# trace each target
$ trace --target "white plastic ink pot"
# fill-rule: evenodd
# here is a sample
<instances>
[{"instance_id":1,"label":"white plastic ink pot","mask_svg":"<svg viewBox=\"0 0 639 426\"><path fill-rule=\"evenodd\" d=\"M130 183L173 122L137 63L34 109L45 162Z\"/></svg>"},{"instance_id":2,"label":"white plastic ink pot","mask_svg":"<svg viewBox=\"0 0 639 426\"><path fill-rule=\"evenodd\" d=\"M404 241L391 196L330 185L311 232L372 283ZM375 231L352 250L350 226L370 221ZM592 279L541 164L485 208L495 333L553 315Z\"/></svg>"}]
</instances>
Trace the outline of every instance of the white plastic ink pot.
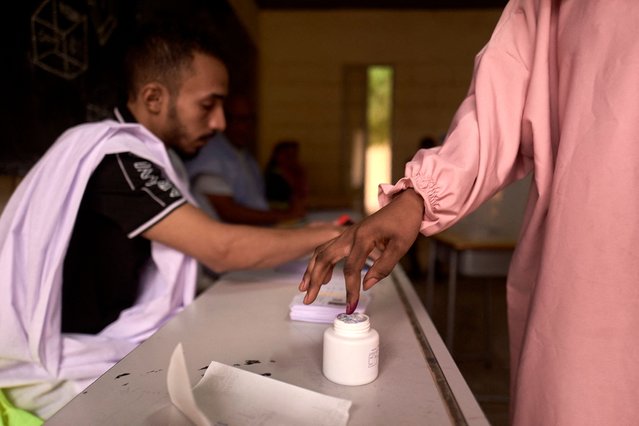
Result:
<instances>
[{"instance_id":1,"label":"white plastic ink pot","mask_svg":"<svg viewBox=\"0 0 639 426\"><path fill-rule=\"evenodd\" d=\"M337 316L332 326L325 330L323 344L323 373L325 377L334 383L353 386L366 384L375 380L378 376L379 352L379 334L370 325L370 320L368 316L360 313L347 314L343 313Z\"/></svg>"}]
</instances>

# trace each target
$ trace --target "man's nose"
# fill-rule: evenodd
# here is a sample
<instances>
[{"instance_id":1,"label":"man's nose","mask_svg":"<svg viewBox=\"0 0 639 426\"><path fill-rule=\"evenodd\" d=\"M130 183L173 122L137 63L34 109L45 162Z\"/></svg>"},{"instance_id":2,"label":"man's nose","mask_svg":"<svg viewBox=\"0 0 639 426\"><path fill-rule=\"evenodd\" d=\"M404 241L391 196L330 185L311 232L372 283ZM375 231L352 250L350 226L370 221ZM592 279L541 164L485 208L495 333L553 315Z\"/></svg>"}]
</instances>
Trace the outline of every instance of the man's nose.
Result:
<instances>
[{"instance_id":1,"label":"man's nose","mask_svg":"<svg viewBox=\"0 0 639 426\"><path fill-rule=\"evenodd\" d=\"M211 130L220 131L224 131L226 127L226 120L224 112L222 108L216 108L213 113L211 117L209 122L209 126Z\"/></svg>"}]
</instances>

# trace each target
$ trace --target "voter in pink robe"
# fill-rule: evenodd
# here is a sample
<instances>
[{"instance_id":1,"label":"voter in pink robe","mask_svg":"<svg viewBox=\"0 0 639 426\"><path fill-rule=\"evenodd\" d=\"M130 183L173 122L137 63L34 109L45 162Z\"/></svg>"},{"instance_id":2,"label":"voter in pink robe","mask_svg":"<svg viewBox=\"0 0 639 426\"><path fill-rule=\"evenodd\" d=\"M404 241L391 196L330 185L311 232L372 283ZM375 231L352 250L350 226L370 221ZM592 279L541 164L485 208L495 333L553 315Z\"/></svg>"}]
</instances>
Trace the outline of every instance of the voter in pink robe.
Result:
<instances>
[{"instance_id":1,"label":"voter in pink robe","mask_svg":"<svg viewBox=\"0 0 639 426\"><path fill-rule=\"evenodd\" d=\"M508 184L528 174L533 174L524 222L508 276L507 292L511 364L511 422L515 425L630 425L639 423L639 189L639 3L635 0L513 0L506 6L490 40L476 58L472 84L453 121L442 148L419 151L405 167L405 177L394 185L380 185L380 202L386 206L346 232L334 242L318 247L299 286L309 304L314 300L322 283L329 279L332 264L345 257L349 311L356 306L360 289L359 273L369 252L377 260L363 278L363 290L370 288L389 273L420 232L428 236L448 228Z\"/></svg>"}]
</instances>

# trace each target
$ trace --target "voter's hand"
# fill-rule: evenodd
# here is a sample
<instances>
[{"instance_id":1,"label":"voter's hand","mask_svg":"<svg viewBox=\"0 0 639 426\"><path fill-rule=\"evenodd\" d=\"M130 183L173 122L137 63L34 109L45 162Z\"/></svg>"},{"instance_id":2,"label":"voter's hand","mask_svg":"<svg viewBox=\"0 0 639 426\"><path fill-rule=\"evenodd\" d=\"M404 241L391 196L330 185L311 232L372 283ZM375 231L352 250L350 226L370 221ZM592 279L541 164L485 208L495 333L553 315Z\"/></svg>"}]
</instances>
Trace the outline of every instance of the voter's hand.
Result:
<instances>
[{"instance_id":1,"label":"voter's hand","mask_svg":"<svg viewBox=\"0 0 639 426\"><path fill-rule=\"evenodd\" d=\"M299 287L299 291L306 292L304 303L309 304L315 300L322 285L330 282L335 264L345 258L344 275L346 283L347 301L346 312L350 314L355 311L359 300L360 286L366 291L382 279L389 275L394 267L415 241L420 229L424 209L422 197L411 189L407 189L395 197L388 205L359 222L347 228L341 235L318 247L310 260ZM368 258L372 259L372 265L363 278L363 286L360 281L362 271Z\"/></svg>"}]
</instances>

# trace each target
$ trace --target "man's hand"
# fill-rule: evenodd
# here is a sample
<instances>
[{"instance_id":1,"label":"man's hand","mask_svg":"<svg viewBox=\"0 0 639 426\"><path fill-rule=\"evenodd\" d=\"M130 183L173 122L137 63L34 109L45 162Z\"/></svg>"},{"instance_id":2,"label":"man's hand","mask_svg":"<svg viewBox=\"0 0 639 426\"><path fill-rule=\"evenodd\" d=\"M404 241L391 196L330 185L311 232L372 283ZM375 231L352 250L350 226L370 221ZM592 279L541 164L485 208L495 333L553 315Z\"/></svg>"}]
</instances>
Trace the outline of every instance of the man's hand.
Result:
<instances>
[{"instance_id":1,"label":"man's hand","mask_svg":"<svg viewBox=\"0 0 639 426\"><path fill-rule=\"evenodd\" d=\"M334 265L345 258L344 272L347 295L347 314L355 311L359 298L361 272L368 257L375 260L363 279L363 289L368 290L381 280L390 274L393 268L414 242L419 232L424 211L423 198L411 189L408 189L399 194L386 206L357 224L351 226L338 237L318 247L310 260L299 287L299 291L307 291L303 302L308 305L315 300L320 290L321 285L328 283L332 276Z\"/></svg>"}]
</instances>

